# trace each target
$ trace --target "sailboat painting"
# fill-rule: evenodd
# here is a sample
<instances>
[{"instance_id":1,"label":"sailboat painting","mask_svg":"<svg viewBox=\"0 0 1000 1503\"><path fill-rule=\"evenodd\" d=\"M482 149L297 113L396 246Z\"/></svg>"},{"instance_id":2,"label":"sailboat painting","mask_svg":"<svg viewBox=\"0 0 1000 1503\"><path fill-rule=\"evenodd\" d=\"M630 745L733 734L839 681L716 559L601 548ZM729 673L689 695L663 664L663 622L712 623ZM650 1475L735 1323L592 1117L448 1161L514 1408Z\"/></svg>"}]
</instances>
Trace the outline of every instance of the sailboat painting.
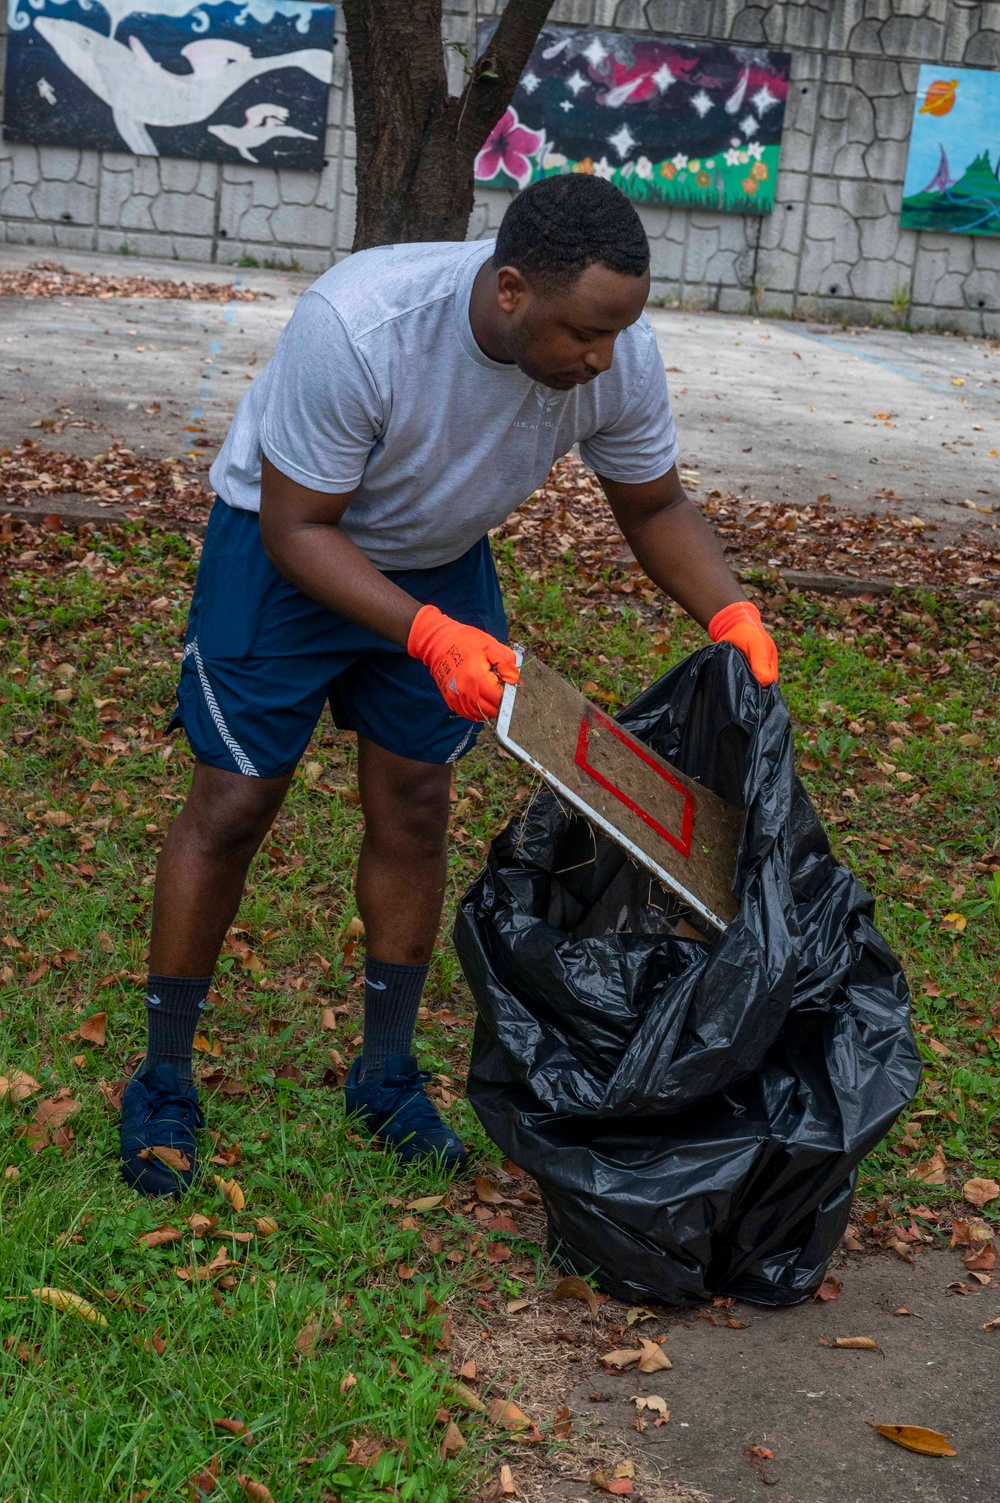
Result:
<instances>
[{"instance_id":1,"label":"sailboat painting","mask_svg":"<svg viewBox=\"0 0 1000 1503\"><path fill-rule=\"evenodd\" d=\"M1000 73L995 71L922 65L919 74L900 220L902 228L964 234L1000 236Z\"/></svg>"},{"instance_id":2,"label":"sailboat painting","mask_svg":"<svg viewBox=\"0 0 1000 1503\"><path fill-rule=\"evenodd\" d=\"M266 165L321 170L332 63L334 6L312 0L9 0L3 137L9 141Z\"/></svg>"}]
</instances>

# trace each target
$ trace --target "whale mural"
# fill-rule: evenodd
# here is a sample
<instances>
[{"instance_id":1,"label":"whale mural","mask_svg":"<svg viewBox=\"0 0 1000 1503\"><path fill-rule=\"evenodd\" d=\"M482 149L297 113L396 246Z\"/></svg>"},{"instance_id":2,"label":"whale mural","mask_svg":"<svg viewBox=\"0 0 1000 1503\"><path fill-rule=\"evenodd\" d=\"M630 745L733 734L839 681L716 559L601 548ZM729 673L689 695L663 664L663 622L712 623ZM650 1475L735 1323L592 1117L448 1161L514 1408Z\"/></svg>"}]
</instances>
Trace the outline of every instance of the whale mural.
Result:
<instances>
[{"instance_id":1,"label":"whale mural","mask_svg":"<svg viewBox=\"0 0 1000 1503\"><path fill-rule=\"evenodd\" d=\"M26 0L8 0L9 21L4 126L7 140L159 155L242 161L312 170L321 168L332 60L334 8L306 0L138 0L143 9L132 8L127 0Z\"/></svg>"}]
</instances>

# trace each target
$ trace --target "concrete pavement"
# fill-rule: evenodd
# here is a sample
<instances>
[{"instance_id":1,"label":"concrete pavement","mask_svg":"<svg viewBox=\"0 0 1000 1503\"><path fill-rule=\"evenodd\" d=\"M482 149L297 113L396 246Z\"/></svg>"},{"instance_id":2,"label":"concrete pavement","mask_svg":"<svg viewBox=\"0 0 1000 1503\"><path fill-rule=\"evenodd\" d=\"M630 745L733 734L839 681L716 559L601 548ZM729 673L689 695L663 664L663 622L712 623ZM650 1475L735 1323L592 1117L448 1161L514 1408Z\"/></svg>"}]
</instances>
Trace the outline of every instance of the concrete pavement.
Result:
<instances>
[{"instance_id":1,"label":"concrete pavement","mask_svg":"<svg viewBox=\"0 0 1000 1503\"><path fill-rule=\"evenodd\" d=\"M851 510L878 510L894 497L941 527L940 538L985 516L1000 496L1000 344L971 338L835 327L652 308L650 314L668 372L681 442L682 464L697 472L696 495L714 487L769 499L812 501L822 493ZM3 298L0 343L0 440L11 444L29 436L46 445L94 455L115 438L140 453L164 456L194 449L209 464L248 381L263 367L310 277L302 274L59 252L59 260L73 270L240 283L271 295L257 302L231 304L149 299ZM0 269L44 258L38 249L6 246L0 250ZM60 434L31 426L55 418L66 422Z\"/></svg>"}]
</instances>

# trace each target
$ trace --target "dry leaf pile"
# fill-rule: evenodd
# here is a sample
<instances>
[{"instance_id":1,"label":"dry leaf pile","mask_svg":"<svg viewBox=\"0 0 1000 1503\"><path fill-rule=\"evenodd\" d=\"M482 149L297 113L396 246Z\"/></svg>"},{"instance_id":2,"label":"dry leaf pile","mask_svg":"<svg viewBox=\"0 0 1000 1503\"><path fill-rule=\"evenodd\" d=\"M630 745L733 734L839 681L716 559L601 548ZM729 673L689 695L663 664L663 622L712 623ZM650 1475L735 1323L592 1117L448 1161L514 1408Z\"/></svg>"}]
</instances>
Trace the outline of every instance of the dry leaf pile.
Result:
<instances>
[{"instance_id":1,"label":"dry leaf pile","mask_svg":"<svg viewBox=\"0 0 1000 1503\"><path fill-rule=\"evenodd\" d=\"M879 493L873 504L880 509L864 516L839 509L826 494L802 504L766 501L703 488L696 477L684 471L684 485L720 536L732 563L738 568L829 573L905 586L930 585L981 594L1000 589L1000 539L996 539L997 523L987 523L940 544L936 539L937 527L912 514L892 493ZM545 485L494 534L513 542L519 567L540 577L570 549L581 576L580 600L629 600L654 604L660 597L631 557L595 476L578 460L569 455L557 461ZM608 582L593 577L607 567L612 573Z\"/></svg>"},{"instance_id":2,"label":"dry leaf pile","mask_svg":"<svg viewBox=\"0 0 1000 1503\"><path fill-rule=\"evenodd\" d=\"M253 302L264 298L273 299L273 294L231 284L155 278L134 274L112 275L72 271L56 260L43 260L29 264L27 268L0 268L0 297L51 298L72 296L104 299L118 297L192 300L212 302Z\"/></svg>"},{"instance_id":3,"label":"dry leaf pile","mask_svg":"<svg viewBox=\"0 0 1000 1503\"><path fill-rule=\"evenodd\" d=\"M142 517L165 524L206 521L214 496L202 481L202 470L188 457L158 459L139 455L118 443L111 443L107 452L90 458L55 450L43 450L29 439L13 447L0 447L0 507L25 506L62 495L75 495L105 507L125 508L126 517Z\"/></svg>"}]
</instances>

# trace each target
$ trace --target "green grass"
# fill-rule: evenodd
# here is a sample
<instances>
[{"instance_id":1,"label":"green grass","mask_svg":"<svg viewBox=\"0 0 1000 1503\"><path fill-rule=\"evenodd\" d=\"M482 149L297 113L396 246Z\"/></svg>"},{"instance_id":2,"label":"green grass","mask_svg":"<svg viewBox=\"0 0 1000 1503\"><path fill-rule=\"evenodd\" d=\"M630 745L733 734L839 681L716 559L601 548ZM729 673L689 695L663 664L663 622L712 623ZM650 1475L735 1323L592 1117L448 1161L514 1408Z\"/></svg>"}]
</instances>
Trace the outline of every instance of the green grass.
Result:
<instances>
[{"instance_id":1,"label":"green grass","mask_svg":"<svg viewBox=\"0 0 1000 1503\"><path fill-rule=\"evenodd\" d=\"M183 795L192 762L183 744L163 743L194 566L188 543L132 525L114 536L49 536L26 556L7 538L0 718L0 887L7 938L0 980L0 1072L29 1071L42 1089L25 1102L3 1101L0 1167L0 1453L5 1495L64 1503L122 1497L183 1498L188 1480L219 1455L219 1498L239 1498L238 1473L266 1484L276 1498L364 1503L386 1495L442 1503L468 1498L489 1432L448 1398L447 1314L501 1306L544 1273L542 1250L473 1217L466 1190L425 1174L403 1177L344 1123L335 1072L354 1050L360 1019L360 953L350 944L351 870L360 830L350 736L320 731L256 868L237 932L221 963L205 1035L219 1052L204 1063L244 1093L203 1092L221 1146L241 1145L240 1177L247 1208L233 1213L211 1181L172 1207L137 1200L117 1179L115 1118L98 1084L125 1079L142 1042L140 997L155 851ZM764 582L765 608L776 628L804 778L842 854L878 898L877 919L909 971L926 1070L915 1112L863 1166L861 1194L889 1209L953 1199L964 1176L998 1174L998 841L995 776L1000 757L994 666L995 616L926 597L860 605L778 595ZM614 708L704 639L676 609L648 622L566 556L550 570L519 573L510 544L498 548L515 634ZM448 916L530 779L487 742L457 767ZM446 940L435 958L419 1040L421 1063L459 1091L469 1042L469 998ZM36 1151L25 1133L39 1100L64 1086L73 1094L72 1143ZM109 1323L99 1328L38 1303L32 1289L63 1287L91 1301ZM915 1185L905 1170L940 1142L950 1163L948 1186ZM194 1238L184 1219L199 1211L252 1238L244 1245ZM460 1093L446 1113L482 1158L493 1153ZM442 1404L473 1443L457 1459L440 1459ZM235 1262L221 1281L178 1277L226 1244ZM82 1018L107 1012L107 1045L89 1046L77 1036ZM183 1241L148 1250L136 1238L165 1222L183 1229ZM310 1317L331 1332L308 1357L295 1344ZM247 1422L253 1446L212 1428L219 1416ZM441 1206L408 1213L413 1196L444 1194ZM336 1032L323 1027L323 1007L338 1007ZM967 920L962 932L941 927L950 912ZM256 1232L257 1217L278 1222L273 1236ZM490 1261L498 1235L512 1256ZM162 1356L144 1346L159 1331Z\"/></svg>"}]
</instances>

